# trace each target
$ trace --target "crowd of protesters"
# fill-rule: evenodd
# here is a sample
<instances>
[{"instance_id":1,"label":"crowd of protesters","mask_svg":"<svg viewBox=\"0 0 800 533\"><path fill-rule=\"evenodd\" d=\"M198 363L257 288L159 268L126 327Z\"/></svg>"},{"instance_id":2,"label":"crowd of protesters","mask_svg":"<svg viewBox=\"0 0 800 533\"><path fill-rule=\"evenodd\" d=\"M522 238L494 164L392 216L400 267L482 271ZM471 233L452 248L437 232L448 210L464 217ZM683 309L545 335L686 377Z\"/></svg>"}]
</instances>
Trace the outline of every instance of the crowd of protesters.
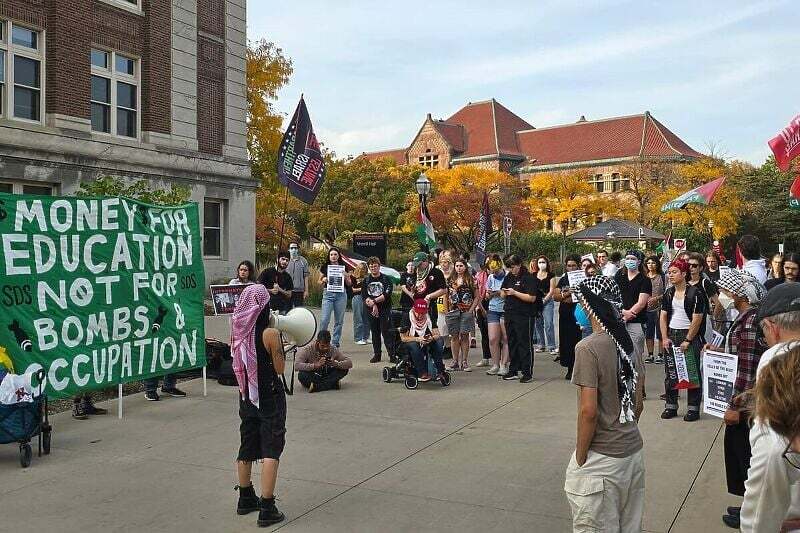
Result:
<instances>
[{"instance_id":1,"label":"crowd of protesters","mask_svg":"<svg viewBox=\"0 0 800 533\"><path fill-rule=\"evenodd\" d=\"M742 506L728 507L721 518L725 525L745 531L779 531L800 521L800 283L800 254L779 254L763 259L757 238L747 235L736 244L744 260L737 268L715 251L678 253L676 257L645 254L638 249L615 251L600 250L595 256L566 255L562 277L554 273L549 257L490 254L474 269L467 258L445 250L416 253L399 278L399 325L392 322L393 280L381 272L381 261L373 256L354 270L343 262L340 250L331 247L319 274L323 286L321 336L301 359L301 383L311 392L337 388L353 362L339 352L347 300L353 303L353 342L373 346L372 364L382 360L384 345L391 363L396 361L399 346L413 347L409 357L420 367L427 345L438 372L468 372L483 366L487 375L527 383L533 380L535 352L553 355L579 390L577 445L566 471L565 491L572 510L574 531L641 531L644 496L643 442L637 426L646 394L648 366L663 365L662 420L678 417L680 390L688 389L683 421L694 422L702 416L702 351L709 349L737 355L738 363L733 391L724 419L724 462L728 493L744 497ZM265 286L279 313L301 304L307 295L308 262L296 253L279 255L276 266L263 271L256 282ZM327 290L329 266L342 266L344 290ZM232 283L253 283L255 274L251 263L243 261ZM691 383L678 383L676 367L678 357L694 370ZM470 350L477 347L480 357L471 366ZM662 381L660 375L652 374L650 384ZM480 331L481 343L475 346L475 332ZM446 368L441 359L453 359ZM422 382L431 377L423 370Z\"/></svg>"}]
</instances>

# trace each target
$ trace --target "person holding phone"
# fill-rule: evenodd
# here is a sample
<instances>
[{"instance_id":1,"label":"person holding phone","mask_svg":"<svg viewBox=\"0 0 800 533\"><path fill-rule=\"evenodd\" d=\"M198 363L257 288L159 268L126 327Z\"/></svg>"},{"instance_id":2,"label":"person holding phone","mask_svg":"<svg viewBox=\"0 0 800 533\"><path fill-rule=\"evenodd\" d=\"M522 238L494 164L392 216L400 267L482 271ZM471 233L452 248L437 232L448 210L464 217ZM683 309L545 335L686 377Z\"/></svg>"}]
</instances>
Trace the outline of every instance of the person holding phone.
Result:
<instances>
[{"instance_id":1,"label":"person holding phone","mask_svg":"<svg viewBox=\"0 0 800 533\"><path fill-rule=\"evenodd\" d=\"M575 357L575 346L581 339L581 330L575 318L575 309L576 305L573 301L573 295L566 272L558 282L557 289L554 293L553 299L560 303L559 308L559 355L556 360L560 361L562 367L568 368L564 379L571 380ZM580 258L577 254L571 254L566 257L565 264L565 272L574 271L579 268Z\"/></svg>"}]
</instances>

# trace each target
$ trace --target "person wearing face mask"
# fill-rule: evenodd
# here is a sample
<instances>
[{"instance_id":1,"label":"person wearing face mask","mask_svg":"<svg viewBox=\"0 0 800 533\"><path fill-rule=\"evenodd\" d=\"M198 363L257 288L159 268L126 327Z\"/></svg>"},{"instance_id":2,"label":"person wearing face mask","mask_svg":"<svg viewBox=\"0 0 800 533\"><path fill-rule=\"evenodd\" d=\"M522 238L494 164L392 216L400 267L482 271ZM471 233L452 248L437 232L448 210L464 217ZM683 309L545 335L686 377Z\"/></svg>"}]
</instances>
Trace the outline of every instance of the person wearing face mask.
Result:
<instances>
[{"instance_id":1,"label":"person wearing face mask","mask_svg":"<svg viewBox=\"0 0 800 533\"><path fill-rule=\"evenodd\" d=\"M290 259L286 269L287 273L291 276L293 283L292 294L289 308L300 307L304 306L304 302L308 297L308 281L310 274L309 263L300 253L299 241L290 241L289 248Z\"/></svg>"},{"instance_id":2,"label":"person wearing face mask","mask_svg":"<svg viewBox=\"0 0 800 533\"><path fill-rule=\"evenodd\" d=\"M768 279L765 284L765 288L769 290L783 283L792 283L797 282L798 276L800 273L800 254L794 253L787 253L782 259L781 267L782 277Z\"/></svg>"},{"instance_id":3,"label":"person wearing face mask","mask_svg":"<svg viewBox=\"0 0 800 533\"><path fill-rule=\"evenodd\" d=\"M505 376L508 372L510 359L509 354L507 333L504 318L504 300L501 294L501 290L506 274L501 257L496 253L489 256L487 261L490 274L487 279L486 291L484 298L487 311L487 325L492 363L491 367L485 374L492 375Z\"/></svg>"},{"instance_id":4,"label":"person wearing face mask","mask_svg":"<svg viewBox=\"0 0 800 533\"><path fill-rule=\"evenodd\" d=\"M567 368L565 379L571 379L575 358L575 347L581 337L581 331L575 319L575 304L573 299L568 277L565 273L560 279L557 285L557 290L554 295L554 300L560 303L558 328L559 332L559 359L561 366ZM579 269L580 257L576 254L569 254L565 260L565 271L573 271Z\"/></svg>"},{"instance_id":5,"label":"person wearing face mask","mask_svg":"<svg viewBox=\"0 0 800 533\"><path fill-rule=\"evenodd\" d=\"M744 497L747 474L750 464L751 451L749 441L749 414L741 395L754 387L756 370L762 354L766 350L766 345L757 333L757 308L766 291L755 278L748 273L736 270L732 270L717 282L719 290L719 305L726 310L733 307L738 311L738 316L726 335L724 346L706 346L711 349L718 350L737 355L737 373L732 397L724 416L725 428L724 451L728 493ZM733 507L721 518L728 527L739 528L739 508Z\"/></svg>"},{"instance_id":6,"label":"person wearing face mask","mask_svg":"<svg viewBox=\"0 0 800 533\"><path fill-rule=\"evenodd\" d=\"M624 258L624 267L615 274L615 280L620 288L623 302L622 316L634 346L634 356L636 363L644 369L645 328L647 320L647 305L652 293L652 280L640 270L645 256L640 250L628 250ZM645 394L645 371L643 370L639 378L639 382L643 395Z\"/></svg>"}]
</instances>

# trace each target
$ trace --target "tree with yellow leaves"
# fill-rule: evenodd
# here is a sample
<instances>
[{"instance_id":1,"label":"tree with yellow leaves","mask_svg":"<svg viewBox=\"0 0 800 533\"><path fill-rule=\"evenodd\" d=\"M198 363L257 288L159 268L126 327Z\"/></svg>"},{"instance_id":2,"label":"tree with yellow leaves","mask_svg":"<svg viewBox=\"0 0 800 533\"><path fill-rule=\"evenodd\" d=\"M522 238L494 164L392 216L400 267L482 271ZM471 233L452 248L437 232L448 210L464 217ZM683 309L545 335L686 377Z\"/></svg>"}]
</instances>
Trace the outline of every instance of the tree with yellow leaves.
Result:
<instances>
[{"instance_id":1,"label":"tree with yellow leaves","mask_svg":"<svg viewBox=\"0 0 800 533\"><path fill-rule=\"evenodd\" d=\"M504 211L510 212L514 227L522 230L529 229L532 225L527 205L522 198L520 183L510 174L469 165L462 165L447 169L434 169L424 171L431 181L432 196L427 203L433 225L439 238L446 245L460 252L471 252L475 244L484 192L489 192L489 202L493 228L499 228ZM413 192L408 198L408 216L415 221L419 209L417 195Z\"/></svg>"},{"instance_id":2,"label":"tree with yellow leaves","mask_svg":"<svg viewBox=\"0 0 800 533\"><path fill-rule=\"evenodd\" d=\"M589 176L586 172L571 172L538 174L531 177L529 183L530 194L527 201L531 216L534 222L543 227L550 221L558 224L563 235L578 223L586 227L594 225L597 216L615 217L620 214L625 203L616 198L597 193L588 180Z\"/></svg>"}]
</instances>

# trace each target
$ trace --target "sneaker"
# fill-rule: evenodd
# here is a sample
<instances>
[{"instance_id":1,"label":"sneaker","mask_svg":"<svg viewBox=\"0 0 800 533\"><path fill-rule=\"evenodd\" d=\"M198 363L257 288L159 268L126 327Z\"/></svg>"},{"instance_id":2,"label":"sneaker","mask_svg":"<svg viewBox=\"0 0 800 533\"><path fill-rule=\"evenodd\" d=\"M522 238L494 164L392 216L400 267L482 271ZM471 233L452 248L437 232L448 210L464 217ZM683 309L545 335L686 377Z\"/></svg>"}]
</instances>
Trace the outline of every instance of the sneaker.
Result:
<instances>
[{"instance_id":1,"label":"sneaker","mask_svg":"<svg viewBox=\"0 0 800 533\"><path fill-rule=\"evenodd\" d=\"M367 341L363 339L356 341L356 344L361 345L366 345L367 343Z\"/></svg>"},{"instance_id":2,"label":"sneaker","mask_svg":"<svg viewBox=\"0 0 800 533\"><path fill-rule=\"evenodd\" d=\"M533 381L533 376L531 375L529 376L522 376L519 381L521 382L519 383L529 383Z\"/></svg>"},{"instance_id":3,"label":"sneaker","mask_svg":"<svg viewBox=\"0 0 800 533\"><path fill-rule=\"evenodd\" d=\"M508 366L504 365L501 365L499 370L497 373L498 376L502 377L506 376L509 370Z\"/></svg>"},{"instance_id":4,"label":"sneaker","mask_svg":"<svg viewBox=\"0 0 800 533\"><path fill-rule=\"evenodd\" d=\"M536 351L540 352L544 352L545 350L545 349L544 345L536 345L535 348Z\"/></svg>"},{"instance_id":5,"label":"sneaker","mask_svg":"<svg viewBox=\"0 0 800 533\"><path fill-rule=\"evenodd\" d=\"M479 367L485 367L490 366L490 359L482 359L474 366Z\"/></svg>"},{"instance_id":6,"label":"sneaker","mask_svg":"<svg viewBox=\"0 0 800 533\"><path fill-rule=\"evenodd\" d=\"M727 507L727 514L729 515L736 516L740 516L741 511L741 507L732 506L728 506L730 507Z\"/></svg>"},{"instance_id":7,"label":"sneaker","mask_svg":"<svg viewBox=\"0 0 800 533\"><path fill-rule=\"evenodd\" d=\"M740 515L731 515L727 514L722 516L722 520L724 524L730 528L738 530L740 527Z\"/></svg>"},{"instance_id":8,"label":"sneaker","mask_svg":"<svg viewBox=\"0 0 800 533\"><path fill-rule=\"evenodd\" d=\"M654 363L655 360L653 355L651 354L649 354L645 359L645 363Z\"/></svg>"},{"instance_id":9,"label":"sneaker","mask_svg":"<svg viewBox=\"0 0 800 533\"><path fill-rule=\"evenodd\" d=\"M418 379L419 382L430 382L431 380L431 375L428 373L423 373Z\"/></svg>"},{"instance_id":10,"label":"sneaker","mask_svg":"<svg viewBox=\"0 0 800 533\"><path fill-rule=\"evenodd\" d=\"M457 362L453 362L447 369L451 371L460 371L461 369L458 363Z\"/></svg>"},{"instance_id":11,"label":"sneaker","mask_svg":"<svg viewBox=\"0 0 800 533\"><path fill-rule=\"evenodd\" d=\"M146 400L151 401L158 401L161 399L156 391L147 391L146 390L145 395Z\"/></svg>"},{"instance_id":12,"label":"sneaker","mask_svg":"<svg viewBox=\"0 0 800 533\"><path fill-rule=\"evenodd\" d=\"M170 396L175 397L186 397L187 395L185 392L180 390L175 387L167 388L163 388L162 386L161 392Z\"/></svg>"},{"instance_id":13,"label":"sneaker","mask_svg":"<svg viewBox=\"0 0 800 533\"><path fill-rule=\"evenodd\" d=\"M462 370L465 372L471 372L472 370L469 365L468 362L465 361L462 367Z\"/></svg>"},{"instance_id":14,"label":"sneaker","mask_svg":"<svg viewBox=\"0 0 800 533\"><path fill-rule=\"evenodd\" d=\"M654 358L654 363L657 364L664 364L664 358L660 355L656 355Z\"/></svg>"},{"instance_id":15,"label":"sneaker","mask_svg":"<svg viewBox=\"0 0 800 533\"><path fill-rule=\"evenodd\" d=\"M511 374L510 372L508 373L502 377L502 379L508 381L515 380L519 379L518 373L515 373Z\"/></svg>"},{"instance_id":16,"label":"sneaker","mask_svg":"<svg viewBox=\"0 0 800 533\"><path fill-rule=\"evenodd\" d=\"M667 397L666 393L663 393L659 395L660 400L667 402Z\"/></svg>"},{"instance_id":17,"label":"sneaker","mask_svg":"<svg viewBox=\"0 0 800 533\"><path fill-rule=\"evenodd\" d=\"M83 405L81 401L75 401L73 405L72 417L77 420L84 420L88 418L88 414L84 412Z\"/></svg>"},{"instance_id":18,"label":"sneaker","mask_svg":"<svg viewBox=\"0 0 800 533\"><path fill-rule=\"evenodd\" d=\"M381 356L380 354L376 354L371 358L369 362L372 363L377 363L381 361Z\"/></svg>"},{"instance_id":19,"label":"sneaker","mask_svg":"<svg viewBox=\"0 0 800 533\"><path fill-rule=\"evenodd\" d=\"M676 409L667 408L662 412L661 417L663 419L671 419L676 417L678 413Z\"/></svg>"},{"instance_id":20,"label":"sneaker","mask_svg":"<svg viewBox=\"0 0 800 533\"><path fill-rule=\"evenodd\" d=\"M274 497L267 499L262 497L259 501L259 513L257 523L258 527L264 527L275 524L284 520L285 516L275 507L275 499Z\"/></svg>"},{"instance_id":21,"label":"sneaker","mask_svg":"<svg viewBox=\"0 0 800 533\"><path fill-rule=\"evenodd\" d=\"M485 373L488 375L498 375L500 368L498 365L494 365Z\"/></svg>"},{"instance_id":22,"label":"sneaker","mask_svg":"<svg viewBox=\"0 0 800 533\"><path fill-rule=\"evenodd\" d=\"M699 420L700 416L699 411L697 411L689 410L685 415L683 419L684 421L689 422L693 422Z\"/></svg>"},{"instance_id":23,"label":"sneaker","mask_svg":"<svg viewBox=\"0 0 800 533\"><path fill-rule=\"evenodd\" d=\"M237 515L244 515L259 510L259 497L255 494L254 487L251 485L246 487L236 486L235 489L239 491L239 496L237 504Z\"/></svg>"},{"instance_id":24,"label":"sneaker","mask_svg":"<svg viewBox=\"0 0 800 533\"><path fill-rule=\"evenodd\" d=\"M550 350L550 355L559 355L559 351L556 347L555 349Z\"/></svg>"}]
</instances>

